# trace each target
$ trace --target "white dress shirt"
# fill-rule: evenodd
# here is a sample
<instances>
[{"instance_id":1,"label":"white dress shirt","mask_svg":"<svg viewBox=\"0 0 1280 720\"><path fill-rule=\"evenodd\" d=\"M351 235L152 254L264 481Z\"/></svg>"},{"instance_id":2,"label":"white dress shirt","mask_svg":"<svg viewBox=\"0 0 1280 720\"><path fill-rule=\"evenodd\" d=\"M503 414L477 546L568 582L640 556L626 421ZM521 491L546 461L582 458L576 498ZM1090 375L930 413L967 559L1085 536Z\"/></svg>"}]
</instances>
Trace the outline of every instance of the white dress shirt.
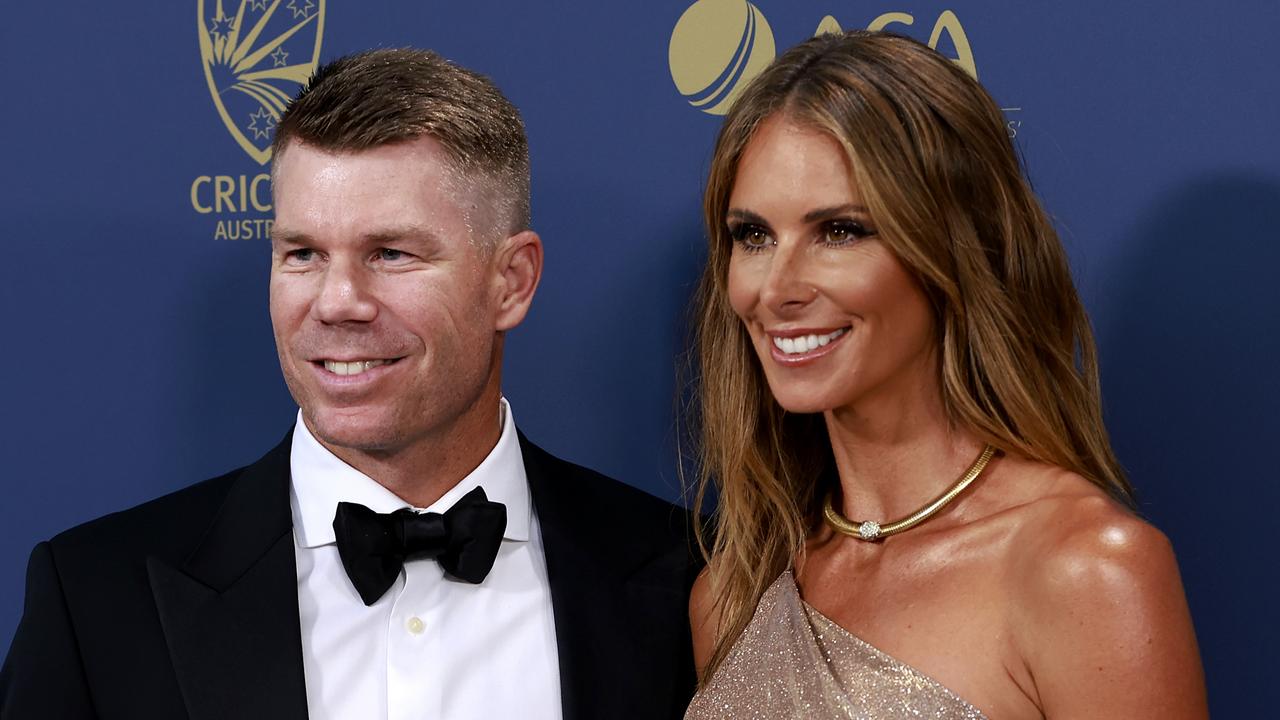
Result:
<instances>
[{"instance_id":1,"label":"white dress shirt","mask_svg":"<svg viewBox=\"0 0 1280 720\"><path fill-rule=\"evenodd\" d=\"M512 413L503 399L501 439L480 465L425 511L443 512L474 487L482 486L489 499L507 506L507 526L493 569L481 585L449 578L434 559L409 560L394 585L373 606L365 606L347 577L338 554L332 525L338 501L356 502L382 514L412 506L326 450L307 429L299 412L291 447L291 493L304 667L309 715L312 720L456 720L504 718L557 719L562 717L557 650L550 592L539 526L533 509Z\"/></svg>"}]
</instances>

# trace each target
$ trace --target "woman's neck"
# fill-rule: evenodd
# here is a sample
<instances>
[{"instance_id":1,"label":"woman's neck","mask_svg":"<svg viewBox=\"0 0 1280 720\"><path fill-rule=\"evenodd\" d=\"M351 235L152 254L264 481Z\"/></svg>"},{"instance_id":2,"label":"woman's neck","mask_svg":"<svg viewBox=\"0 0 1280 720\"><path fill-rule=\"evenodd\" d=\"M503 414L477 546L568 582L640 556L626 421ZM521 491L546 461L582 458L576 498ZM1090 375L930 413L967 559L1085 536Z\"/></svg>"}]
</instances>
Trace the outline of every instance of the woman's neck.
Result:
<instances>
[{"instance_id":1,"label":"woman's neck","mask_svg":"<svg viewBox=\"0 0 1280 720\"><path fill-rule=\"evenodd\" d=\"M828 411L824 415L841 484L841 499L836 505L849 518L882 522L899 519L926 504L962 475L981 450L983 444L969 433L952 427L948 419L937 386L926 383L906 392L883 393L879 397L867 398L855 405Z\"/></svg>"}]
</instances>

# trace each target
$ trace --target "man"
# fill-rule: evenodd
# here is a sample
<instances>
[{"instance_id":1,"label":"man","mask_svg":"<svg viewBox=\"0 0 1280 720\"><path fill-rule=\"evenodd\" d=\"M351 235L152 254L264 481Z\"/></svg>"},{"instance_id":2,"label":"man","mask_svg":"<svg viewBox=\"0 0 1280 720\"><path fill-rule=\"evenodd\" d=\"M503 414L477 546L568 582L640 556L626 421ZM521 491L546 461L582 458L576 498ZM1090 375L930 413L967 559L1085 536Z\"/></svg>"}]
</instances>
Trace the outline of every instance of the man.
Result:
<instances>
[{"instance_id":1,"label":"man","mask_svg":"<svg viewBox=\"0 0 1280 720\"><path fill-rule=\"evenodd\" d=\"M299 422L280 445L251 466L72 530L36 547L30 563L24 615L0 678L0 717L21 718L679 718L692 691L693 671L686 617L688 590L696 574L684 511L552 456L520 437L500 388L503 333L521 323L533 299L543 260L540 238L529 229L529 156L519 113L488 80L425 51L384 50L343 58L322 68L279 121L273 168L275 206L270 293L271 317L284 378L300 407Z\"/></svg>"}]
</instances>

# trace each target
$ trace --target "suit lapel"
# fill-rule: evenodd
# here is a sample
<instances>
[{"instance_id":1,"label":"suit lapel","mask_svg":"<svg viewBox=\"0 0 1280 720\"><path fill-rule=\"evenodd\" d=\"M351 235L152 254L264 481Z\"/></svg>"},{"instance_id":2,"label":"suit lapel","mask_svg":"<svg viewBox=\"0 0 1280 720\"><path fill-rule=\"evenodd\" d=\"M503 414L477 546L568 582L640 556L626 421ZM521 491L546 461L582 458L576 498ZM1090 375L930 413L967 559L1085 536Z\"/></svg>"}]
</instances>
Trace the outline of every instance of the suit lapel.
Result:
<instances>
[{"instance_id":1,"label":"suit lapel","mask_svg":"<svg viewBox=\"0 0 1280 720\"><path fill-rule=\"evenodd\" d=\"M550 499L549 494L532 489L541 484L533 480L534 474L527 469L542 537L552 599L564 720L585 720L609 715L598 715L600 700L609 696L604 690L611 680L611 673L603 654L611 637L616 641L614 622L608 609L616 613L623 599L621 583L612 574L614 569L600 566L583 537L574 537L574 523L561 515L563 505Z\"/></svg>"},{"instance_id":2,"label":"suit lapel","mask_svg":"<svg viewBox=\"0 0 1280 720\"><path fill-rule=\"evenodd\" d=\"M688 598L669 580L680 571L666 566L671 558L652 558L652 548L643 548L620 541L602 510L580 496L580 477L567 476L577 468L556 460L520 436L522 452L543 541L555 621L564 720L591 720L595 718L667 718L681 690L676 685L678 658L689 652L680 627L670 627L673 607L678 623Z\"/></svg>"},{"instance_id":3,"label":"suit lapel","mask_svg":"<svg viewBox=\"0 0 1280 720\"><path fill-rule=\"evenodd\" d=\"M303 719L307 716L289 492L291 434L270 453L235 478L215 519L201 543L180 568L153 557L147 560L150 582L179 684L191 719L260 718Z\"/></svg>"}]
</instances>

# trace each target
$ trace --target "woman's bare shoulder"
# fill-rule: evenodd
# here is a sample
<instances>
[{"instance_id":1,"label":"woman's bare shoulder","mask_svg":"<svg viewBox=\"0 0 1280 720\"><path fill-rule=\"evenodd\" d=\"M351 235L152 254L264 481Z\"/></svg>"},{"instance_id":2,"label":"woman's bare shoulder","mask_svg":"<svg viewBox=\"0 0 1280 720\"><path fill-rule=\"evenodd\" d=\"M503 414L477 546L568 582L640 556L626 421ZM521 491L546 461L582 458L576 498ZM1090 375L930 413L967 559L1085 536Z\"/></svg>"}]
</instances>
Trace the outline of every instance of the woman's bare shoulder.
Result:
<instances>
[{"instance_id":1,"label":"woman's bare shoulder","mask_svg":"<svg viewBox=\"0 0 1280 720\"><path fill-rule=\"evenodd\" d=\"M1023 461L1019 470L1034 480L1028 493L1016 509L1017 521L1007 559L1023 591L1036 592L1078 588L1106 582L1123 574L1176 570L1172 548L1165 535L1095 484L1077 474L1059 468ZM1071 582L1065 589L1058 585L1064 579Z\"/></svg>"},{"instance_id":2,"label":"woman's bare shoulder","mask_svg":"<svg viewBox=\"0 0 1280 720\"><path fill-rule=\"evenodd\" d=\"M1084 478L1061 469L1042 470L1041 493L1019 508L1019 523L1007 555L1012 632L1018 649L1031 672L1046 716L1202 717L1204 702L1203 678L1194 635L1172 545L1164 534Z\"/></svg>"}]
</instances>

